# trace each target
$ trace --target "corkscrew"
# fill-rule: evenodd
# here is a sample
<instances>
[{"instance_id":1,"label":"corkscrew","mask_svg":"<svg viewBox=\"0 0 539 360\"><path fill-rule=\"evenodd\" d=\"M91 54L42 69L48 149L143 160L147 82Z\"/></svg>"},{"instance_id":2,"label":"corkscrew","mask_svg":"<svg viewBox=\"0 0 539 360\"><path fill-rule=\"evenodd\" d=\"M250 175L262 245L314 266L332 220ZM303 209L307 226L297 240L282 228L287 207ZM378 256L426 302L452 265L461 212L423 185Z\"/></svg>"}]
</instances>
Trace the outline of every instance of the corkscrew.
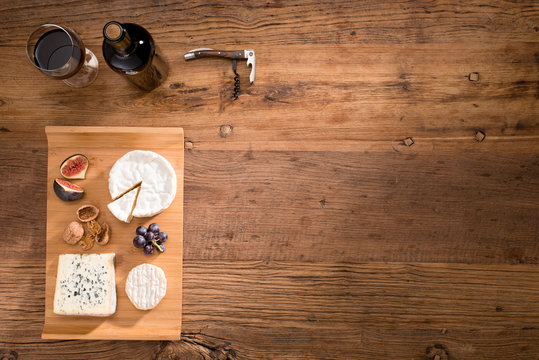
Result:
<instances>
[{"instance_id":1,"label":"corkscrew","mask_svg":"<svg viewBox=\"0 0 539 360\"><path fill-rule=\"evenodd\" d=\"M206 57L222 57L232 59L232 68L234 72L234 88L233 99L237 100L239 95L240 85L239 75L237 72L237 59L247 59L246 64L248 68L251 64L251 70L249 79L251 84L254 84L256 60L254 50L236 50L230 51L216 50L209 48L197 48L199 49L194 49L184 54L184 59L187 60Z\"/></svg>"}]
</instances>

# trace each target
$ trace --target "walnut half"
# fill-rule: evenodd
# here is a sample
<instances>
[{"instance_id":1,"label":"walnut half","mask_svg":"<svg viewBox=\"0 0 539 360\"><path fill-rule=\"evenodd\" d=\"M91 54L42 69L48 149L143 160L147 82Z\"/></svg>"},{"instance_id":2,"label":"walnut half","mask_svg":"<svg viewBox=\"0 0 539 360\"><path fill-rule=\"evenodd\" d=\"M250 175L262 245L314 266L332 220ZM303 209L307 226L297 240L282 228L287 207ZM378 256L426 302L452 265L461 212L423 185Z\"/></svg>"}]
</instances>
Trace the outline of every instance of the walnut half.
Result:
<instances>
[{"instance_id":1,"label":"walnut half","mask_svg":"<svg viewBox=\"0 0 539 360\"><path fill-rule=\"evenodd\" d=\"M98 236L102 231L102 229L100 225L97 221L98 220L92 220L88 222L87 223L87 229L90 234L94 237Z\"/></svg>"},{"instance_id":2,"label":"walnut half","mask_svg":"<svg viewBox=\"0 0 539 360\"><path fill-rule=\"evenodd\" d=\"M80 241L82 238L84 234L84 230L83 225L76 221L72 221L74 222L69 223L67 227L65 229L63 235L63 240L68 244L73 245Z\"/></svg>"},{"instance_id":3,"label":"walnut half","mask_svg":"<svg viewBox=\"0 0 539 360\"><path fill-rule=\"evenodd\" d=\"M109 242L110 236L110 228L107 223L105 223L101 224L101 226L102 232L95 237L96 242L100 245L105 245Z\"/></svg>"},{"instance_id":4,"label":"walnut half","mask_svg":"<svg viewBox=\"0 0 539 360\"><path fill-rule=\"evenodd\" d=\"M84 222L89 222L96 219L99 213L99 209L96 207L92 205L84 205L77 209L77 217L79 221Z\"/></svg>"},{"instance_id":5,"label":"walnut half","mask_svg":"<svg viewBox=\"0 0 539 360\"><path fill-rule=\"evenodd\" d=\"M87 233L84 236L78 243L82 246L83 250L88 250L92 248L94 244L95 239L94 236L91 235Z\"/></svg>"}]
</instances>

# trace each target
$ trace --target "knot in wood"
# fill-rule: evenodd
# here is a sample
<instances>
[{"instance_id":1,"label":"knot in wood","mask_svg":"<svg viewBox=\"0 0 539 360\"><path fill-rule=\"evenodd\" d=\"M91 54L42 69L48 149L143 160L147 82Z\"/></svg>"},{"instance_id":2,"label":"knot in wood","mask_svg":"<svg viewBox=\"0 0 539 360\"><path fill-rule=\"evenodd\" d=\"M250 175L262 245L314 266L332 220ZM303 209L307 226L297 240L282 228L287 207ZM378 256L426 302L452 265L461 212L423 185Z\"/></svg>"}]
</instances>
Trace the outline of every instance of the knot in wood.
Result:
<instances>
[{"instance_id":1,"label":"knot in wood","mask_svg":"<svg viewBox=\"0 0 539 360\"><path fill-rule=\"evenodd\" d=\"M469 82L470 81L479 81L479 73L475 72L473 72L468 75Z\"/></svg>"},{"instance_id":2,"label":"knot in wood","mask_svg":"<svg viewBox=\"0 0 539 360\"><path fill-rule=\"evenodd\" d=\"M476 132L474 138L477 142L481 142L485 139L486 135L483 131L479 130L477 131Z\"/></svg>"},{"instance_id":3,"label":"knot in wood","mask_svg":"<svg viewBox=\"0 0 539 360\"><path fill-rule=\"evenodd\" d=\"M449 358L448 352L445 346L441 344L435 344L432 346L427 347L426 351L427 359L432 360L448 360Z\"/></svg>"},{"instance_id":4,"label":"knot in wood","mask_svg":"<svg viewBox=\"0 0 539 360\"><path fill-rule=\"evenodd\" d=\"M185 141L184 146L185 149L188 150L192 150L194 146L193 142L189 141Z\"/></svg>"},{"instance_id":5,"label":"knot in wood","mask_svg":"<svg viewBox=\"0 0 539 360\"><path fill-rule=\"evenodd\" d=\"M409 147L413 145L414 144L414 140L410 137L403 139L402 142L404 145Z\"/></svg>"},{"instance_id":6,"label":"knot in wood","mask_svg":"<svg viewBox=\"0 0 539 360\"><path fill-rule=\"evenodd\" d=\"M225 138L229 136L232 132L233 130L233 126L229 125L221 125L219 133L220 137Z\"/></svg>"},{"instance_id":7,"label":"knot in wood","mask_svg":"<svg viewBox=\"0 0 539 360\"><path fill-rule=\"evenodd\" d=\"M15 350L0 349L0 360L17 360L18 358L18 354Z\"/></svg>"}]
</instances>

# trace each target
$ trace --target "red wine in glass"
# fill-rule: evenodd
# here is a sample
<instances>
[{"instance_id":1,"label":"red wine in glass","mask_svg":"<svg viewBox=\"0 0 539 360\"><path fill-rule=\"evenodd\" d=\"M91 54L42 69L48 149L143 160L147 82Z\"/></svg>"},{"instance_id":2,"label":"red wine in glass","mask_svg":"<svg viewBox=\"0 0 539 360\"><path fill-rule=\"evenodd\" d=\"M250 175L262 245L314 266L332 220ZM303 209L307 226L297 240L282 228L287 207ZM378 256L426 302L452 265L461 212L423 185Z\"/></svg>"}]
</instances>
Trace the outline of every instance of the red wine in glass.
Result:
<instances>
[{"instance_id":1,"label":"red wine in glass","mask_svg":"<svg viewBox=\"0 0 539 360\"><path fill-rule=\"evenodd\" d=\"M34 49L34 61L38 67L48 70L58 69L65 65L70 59L72 57L74 61L78 63L78 65L71 73L65 76L69 77L78 71L78 68L83 64L82 51L76 44L72 44L72 40L68 34L62 30L56 29L43 34L38 40Z\"/></svg>"},{"instance_id":2,"label":"red wine in glass","mask_svg":"<svg viewBox=\"0 0 539 360\"><path fill-rule=\"evenodd\" d=\"M69 28L51 24L46 24L41 26L32 33L27 41L27 54L30 61L43 73L57 79L63 79L66 84L73 87L83 87L88 85L94 81L97 76L98 66L97 58L91 51L85 48L83 43L78 34Z\"/></svg>"}]
</instances>

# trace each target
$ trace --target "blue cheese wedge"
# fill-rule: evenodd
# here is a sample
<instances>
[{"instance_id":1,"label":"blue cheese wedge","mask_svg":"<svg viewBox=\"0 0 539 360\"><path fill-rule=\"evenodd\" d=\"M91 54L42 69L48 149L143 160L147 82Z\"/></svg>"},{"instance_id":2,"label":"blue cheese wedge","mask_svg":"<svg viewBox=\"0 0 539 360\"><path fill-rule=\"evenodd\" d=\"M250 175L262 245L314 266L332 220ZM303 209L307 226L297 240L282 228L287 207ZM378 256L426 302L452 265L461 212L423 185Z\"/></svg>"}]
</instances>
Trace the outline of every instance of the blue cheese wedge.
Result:
<instances>
[{"instance_id":1,"label":"blue cheese wedge","mask_svg":"<svg viewBox=\"0 0 539 360\"><path fill-rule=\"evenodd\" d=\"M177 181L175 171L169 162L162 156L154 152L150 151L135 150L127 153L115 162L109 173L109 191L113 201L117 201L131 192L135 187L140 186L140 190L134 201L128 204L122 205L126 208L123 213L129 212L132 207L132 216L137 217L151 217L161 212L169 207L174 199L176 194Z\"/></svg>"},{"instance_id":2,"label":"blue cheese wedge","mask_svg":"<svg viewBox=\"0 0 539 360\"><path fill-rule=\"evenodd\" d=\"M59 256L58 267L54 300L54 313L61 315L104 316L109 316L115 313L116 309L116 293L114 263L115 253L108 253L106 254L65 254Z\"/></svg>"},{"instance_id":3,"label":"blue cheese wedge","mask_svg":"<svg viewBox=\"0 0 539 360\"><path fill-rule=\"evenodd\" d=\"M137 309L144 310L154 309L166 294L167 282L164 272L160 267L151 264L145 263L133 268L129 273L126 282L125 289L129 299Z\"/></svg>"}]
</instances>

